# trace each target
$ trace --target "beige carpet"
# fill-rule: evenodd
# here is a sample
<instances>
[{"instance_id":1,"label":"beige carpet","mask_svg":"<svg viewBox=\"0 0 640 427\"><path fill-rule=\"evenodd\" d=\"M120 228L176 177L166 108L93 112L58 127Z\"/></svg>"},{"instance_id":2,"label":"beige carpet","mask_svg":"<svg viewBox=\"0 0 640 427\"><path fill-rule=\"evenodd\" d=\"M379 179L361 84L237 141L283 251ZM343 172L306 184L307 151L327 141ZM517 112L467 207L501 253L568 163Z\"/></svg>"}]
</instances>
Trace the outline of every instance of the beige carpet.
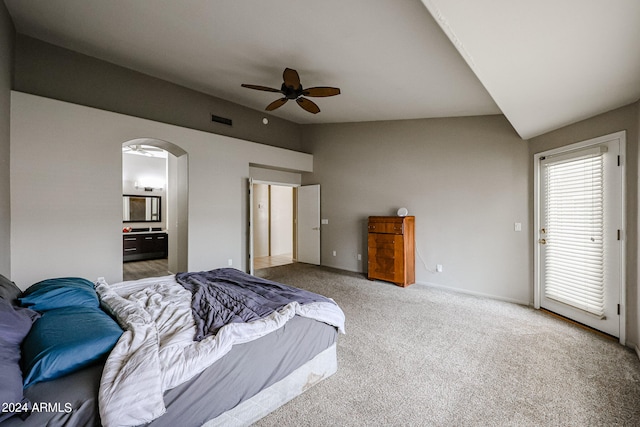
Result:
<instances>
[{"instance_id":1,"label":"beige carpet","mask_svg":"<svg viewBox=\"0 0 640 427\"><path fill-rule=\"evenodd\" d=\"M370 282L362 275L302 264L294 264L258 271L260 276L307 289L333 298L345 311L347 334L338 338L338 372L258 422L257 426L613 426L640 426L640 363L635 353L613 341L528 307L416 285L404 289L384 282Z\"/></svg>"}]
</instances>

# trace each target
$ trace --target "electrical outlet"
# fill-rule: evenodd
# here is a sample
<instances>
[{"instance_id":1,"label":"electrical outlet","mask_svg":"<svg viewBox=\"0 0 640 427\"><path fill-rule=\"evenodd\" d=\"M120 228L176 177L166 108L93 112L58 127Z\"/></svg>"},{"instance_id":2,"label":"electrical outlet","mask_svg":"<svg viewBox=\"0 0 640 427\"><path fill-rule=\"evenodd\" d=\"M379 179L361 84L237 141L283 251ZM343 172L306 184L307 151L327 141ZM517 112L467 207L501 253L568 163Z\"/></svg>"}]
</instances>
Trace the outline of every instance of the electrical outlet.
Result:
<instances>
[{"instance_id":1,"label":"electrical outlet","mask_svg":"<svg viewBox=\"0 0 640 427\"><path fill-rule=\"evenodd\" d=\"M362 260L362 256L361 254L357 254L357 260L360 261Z\"/></svg>"},{"instance_id":2,"label":"electrical outlet","mask_svg":"<svg viewBox=\"0 0 640 427\"><path fill-rule=\"evenodd\" d=\"M443 273L443 265L439 264L437 264L436 267L436 271L441 273L442 271Z\"/></svg>"},{"instance_id":3,"label":"electrical outlet","mask_svg":"<svg viewBox=\"0 0 640 427\"><path fill-rule=\"evenodd\" d=\"M332 256L334 256L334 258L337 254L335 250L332 252Z\"/></svg>"},{"instance_id":4,"label":"electrical outlet","mask_svg":"<svg viewBox=\"0 0 640 427\"><path fill-rule=\"evenodd\" d=\"M233 265L233 261L232 259L228 259L228 266L232 266Z\"/></svg>"}]
</instances>

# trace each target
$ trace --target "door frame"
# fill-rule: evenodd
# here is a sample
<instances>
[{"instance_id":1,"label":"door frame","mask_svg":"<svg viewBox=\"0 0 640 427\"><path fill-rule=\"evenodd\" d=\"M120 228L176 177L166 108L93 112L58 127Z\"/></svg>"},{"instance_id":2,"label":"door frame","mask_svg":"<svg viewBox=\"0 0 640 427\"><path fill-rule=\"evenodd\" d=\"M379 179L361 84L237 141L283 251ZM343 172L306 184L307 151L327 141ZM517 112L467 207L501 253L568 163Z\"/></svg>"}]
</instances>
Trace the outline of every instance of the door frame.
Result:
<instances>
[{"instance_id":1,"label":"door frame","mask_svg":"<svg viewBox=\"0 0 640 427\"><path fill-rule=\"evenodd\" d=\"M165 206L166 212L165 228L169 235L168 254L168 271L188 271L189 260L188 253L189 205L188 201L189 195L189 157L188 152L178 145L169 141L153 138L134 138L123 142L121 146L145 145L152 146L164 150L169 154L166 159L166 183ZM121 170L123 165L123 159L121 155Z\"/></svg>"},{"instance_id":2,"label":"door frame","mask_svg":"<svg viewBox=\"0 0 640 427\"><path fill-rule=\"evenodd\" d=\"M540 246L538 242L538 232L541 228L540 207L540 198L541 194L540 181L541 173L540 158L583 149L616 139L620 142L620 152L621 160L620 164L621 182L621 227L622 233L620 269L620 290L619 341L621 345L625 345L626 337L626 241L629 237L626 233L626 170L625 166L626 152L626 130L613 133L534 154L533 158L534 186L534 223L532 241L534 248L534 308L541 309L541 299L540 295L542 288L540 273L541 261Z\"/></svg>"},{"instance_id":3,"label":"door frame","mask_svg":"<svg viewBox=\"0 0 640 427\"><path fill-rule=\"evenodd\" d=\"M284 182L261 180L249 177L247 182L248 184L248 193L249 197L248 204L248 256L248 273L252 275L254 274L254 222L253 197L253 184L262 184L272 186L290 187L294 189L294 198L296 197L295 190L301 184L296 184ZM294 231L293 240L293 258L295 259L297 243L296 229L297 219L297 207L294 199L293 206L294 213L292 226Z\"/></svg>"}]
</instances>

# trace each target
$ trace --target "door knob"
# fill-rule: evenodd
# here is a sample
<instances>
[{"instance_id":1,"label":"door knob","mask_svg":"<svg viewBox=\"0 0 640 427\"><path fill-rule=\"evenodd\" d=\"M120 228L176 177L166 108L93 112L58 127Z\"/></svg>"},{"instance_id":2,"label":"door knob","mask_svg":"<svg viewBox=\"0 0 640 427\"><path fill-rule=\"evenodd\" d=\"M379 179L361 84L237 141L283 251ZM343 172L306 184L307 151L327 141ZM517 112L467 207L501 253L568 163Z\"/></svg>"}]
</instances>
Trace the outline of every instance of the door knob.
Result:
<instances>
[{"instance_id":1,"label":"door knob","mask_svg":"<svg viewBox=\"0 0 640 427\"><path fill-rule=\"evenodd\" d=\"M320 230L320 227L313 227L312 230Z\"/></svg>"},{"instance_id":2,"label":"door knob","mask_svg":"<svg viewBox=\"0 0 640 427\"><path fill-rule=\"evenodd\" d=\"M541 244L544 244L542 245L546 244L546 239L542 238L537 241Z\"/></svg>"}]
</instances>

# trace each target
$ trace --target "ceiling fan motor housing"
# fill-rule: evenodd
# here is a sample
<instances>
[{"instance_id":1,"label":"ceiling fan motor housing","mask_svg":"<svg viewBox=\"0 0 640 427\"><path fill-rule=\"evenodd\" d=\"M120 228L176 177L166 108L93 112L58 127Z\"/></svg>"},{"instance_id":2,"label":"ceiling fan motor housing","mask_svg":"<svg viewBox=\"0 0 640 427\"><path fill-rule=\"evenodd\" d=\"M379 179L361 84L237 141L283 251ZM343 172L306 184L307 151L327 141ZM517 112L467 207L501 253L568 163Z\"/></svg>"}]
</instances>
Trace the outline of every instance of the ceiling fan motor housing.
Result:
<instances>
[{"instance_id":1,"label":"ceiling fan motor housing","mask_svg":"<svg viewBox=\"0 0 640 427\"><path fill-rule=\"evenodd\" d=\"M281 91L286 98L289 99L296 99L302 95L303 91L302 85L301 85L296 89L283 83L281 87Z\"/></svg>"}]
</instances>

